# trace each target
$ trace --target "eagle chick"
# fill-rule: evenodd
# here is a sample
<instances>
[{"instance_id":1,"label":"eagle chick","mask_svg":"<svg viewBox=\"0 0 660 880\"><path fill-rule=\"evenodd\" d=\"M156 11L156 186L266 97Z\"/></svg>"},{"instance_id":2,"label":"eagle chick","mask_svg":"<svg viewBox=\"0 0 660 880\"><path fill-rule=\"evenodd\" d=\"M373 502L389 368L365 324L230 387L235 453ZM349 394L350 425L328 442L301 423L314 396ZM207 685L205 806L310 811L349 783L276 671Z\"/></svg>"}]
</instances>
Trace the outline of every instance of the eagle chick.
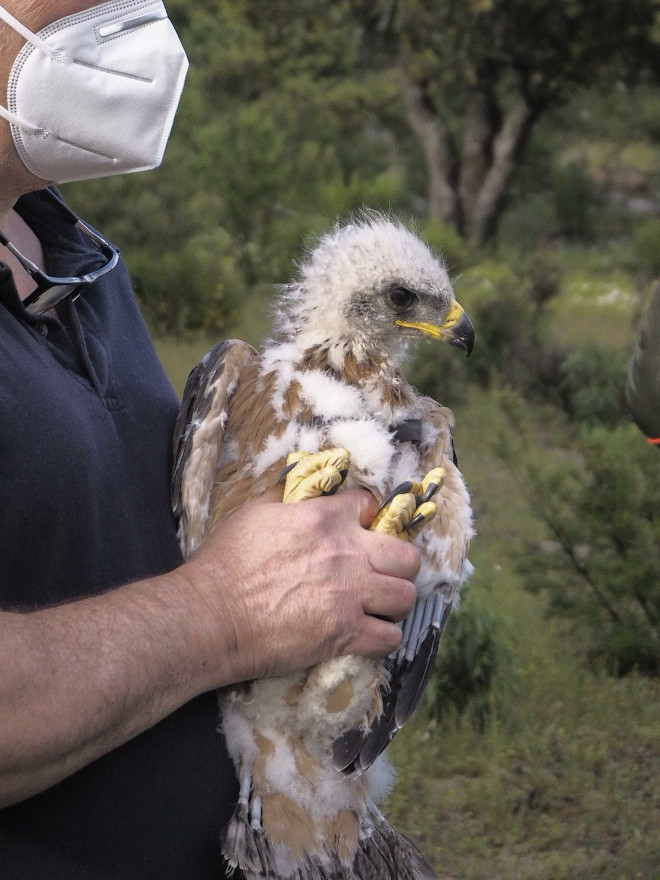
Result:
<instances>
[{"instance_id":1,"label":"eagle chick","mask_svg":"<svg viewBox=\"0 0 660 880\"><path fill-rule=\"evenodd\" d=\"M383 502L397 486L422 485L425 475L440 466L445 480L435 497L437 516L414 538L422 553L415 608L403 625L402 645L384 661L348 656L295 675L254 681L221 693L223 728L240 782L240 797L234 816L222 834L223 851L231 866L240 868L249 878L312 880L340 877L420 880L434 876L431 867L409 841L389 825L376 806L390 779L382 753L417 705L429 677L445 622L471 567L466 554L473 531L469 497L453 455L451 411L420 395L404 380L400 367L410 343L424 336L446 341L470 352L475 338L471 323L455 299L445 267L418 237L395 221L370 212L322 237L299 268L297 280L283 288L276 310L274 334L259 351L234 339L217 345L190 375L176 427L173 502L183 553L190 556L213 524L278 482L290 454L345 450L351 455L346 484L367 487Z\"/></svg>"}]
</instances>

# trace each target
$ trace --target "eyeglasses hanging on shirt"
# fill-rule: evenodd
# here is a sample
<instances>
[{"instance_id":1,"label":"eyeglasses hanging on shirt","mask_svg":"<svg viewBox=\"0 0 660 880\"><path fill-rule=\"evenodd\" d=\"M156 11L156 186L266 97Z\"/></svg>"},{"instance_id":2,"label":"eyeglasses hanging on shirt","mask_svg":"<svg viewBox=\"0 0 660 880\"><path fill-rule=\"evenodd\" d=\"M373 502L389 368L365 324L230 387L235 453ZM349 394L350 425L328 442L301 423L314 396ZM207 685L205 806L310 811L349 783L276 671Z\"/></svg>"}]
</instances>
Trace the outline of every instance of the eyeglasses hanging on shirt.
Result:
<instances>
[{"instance_id":1,"label":"eyeglasses hanging on shirt","mask_svg":"<svg viewBox=\"0 0 660 880\"><path fill-rule=\"evenodd\" d=\"M114 269L119 259L119 252L113 245L85 223L51 190L46 190L47 195L72 225L76 226L93 241L106 261L104 265L88 273L73 277L58 277L48 275L36 264L20 252L12 243L6 235L0 231L0 243L6 247L38 285L23 301L23 305L30 314L36 317L41 316L68 298L74 299L93 283Z\"/></svg>"}]
</instances>

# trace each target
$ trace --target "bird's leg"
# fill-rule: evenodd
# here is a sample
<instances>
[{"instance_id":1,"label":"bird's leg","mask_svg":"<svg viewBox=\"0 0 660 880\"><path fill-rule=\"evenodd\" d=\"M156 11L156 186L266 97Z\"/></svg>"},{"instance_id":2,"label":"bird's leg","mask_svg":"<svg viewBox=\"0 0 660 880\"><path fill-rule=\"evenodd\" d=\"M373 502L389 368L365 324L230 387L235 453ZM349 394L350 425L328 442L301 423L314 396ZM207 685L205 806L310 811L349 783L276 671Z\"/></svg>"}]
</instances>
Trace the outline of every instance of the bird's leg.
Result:
<instances>
[{"instance_id":1,"label":"bird's leg","mask_svg":"<svg viewBox=\"0 0 660 880\"><path fill-rule=\"evenodd\" d=\"M406 491L406 487L411 486L409 481L397 487L384 501L370 526L370 530L401 537L405 540L412 540L406 529L413 518L417 506L414 494L410 491Z\"/></svg>"},{"instance_id":2,"label":"bird's leg","mask_svg":"<svg viewBox=\"0 0 660 880\"><path fill-rule=\"evenodd\" d=\"M428 472L421 482L415 481L406 481L398 485L383 502L370 528L372 530L397 536L408 541L414 540L420 532L433 518L437 511L437 506L431 499L444 482L445 472L443 468L435 468Z\"/></svg>"},{"instance_id":3,"label":"bird's leg","mask_svg":"<svg viewBox=\"0 0 660 880\"><path fill-rule=\"evenodd\" d=\"M249 810L249 800L251 788L251 774L249 769L242 768L240 776L240 785L238 805L242 815L247 817Z\"/></svg>"},{"instance_id":4,"label":"bird's leg","mask_svg":"<svg viewBox=\"0 0 660 880\"><path fill-rule=\"evenodd\" d=\"M324 495L333 495L346 479L350 465L350 454L344 448L333 448L314 453L298 452L290 453L287 459L287 465L280 478L284 483L283 502L291 503Z\"/></svg>"}]
</instances>

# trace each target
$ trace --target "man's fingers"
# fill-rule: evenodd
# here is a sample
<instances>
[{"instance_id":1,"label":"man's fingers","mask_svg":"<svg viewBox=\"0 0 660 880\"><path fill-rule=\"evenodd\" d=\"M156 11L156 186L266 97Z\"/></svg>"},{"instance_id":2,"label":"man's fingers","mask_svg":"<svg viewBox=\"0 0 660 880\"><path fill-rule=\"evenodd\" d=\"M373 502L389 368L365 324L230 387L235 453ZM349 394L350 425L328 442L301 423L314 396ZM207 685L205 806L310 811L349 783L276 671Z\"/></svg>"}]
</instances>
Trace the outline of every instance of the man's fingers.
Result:
<instances>
[{"instance_id":1,"label":"man's fingers","mask_svg":"<svg viewBox=\"0 0 660 880\"><path fill-rule=\"evenodd\" d=\"M368 546L368 555L370 563L374 571L412 581L417 577L421 563L420 551L412 544L390 535L373 532L369 532L369 537L373 537Z\"/></svg>"},{"instance_id":2,"label":"man's fingers","mask_svg":"<svg viewBox=\"0 0 660 880\"><path fill-rule=\"evenodd\" d=\"M396 622L405 619L411 612L416 599L416 592L414 584L410 581L400 578L382 576L378 580L378 585L371 595L367 595L363 603L363 607L365 614L382 619Z\"/></svg>"},{"instance_id":3,"label":"man's fingers","mask_svg":"<svg viewBox=\"0 0 660 880\"><path fill-rule=\"evenodd\" d=\"M360 656L377 659L387 656L397 649L401 643L402 631L397 624L374 617L369 617L367 622L352 652Z\"/></svg>"}]
</instances>

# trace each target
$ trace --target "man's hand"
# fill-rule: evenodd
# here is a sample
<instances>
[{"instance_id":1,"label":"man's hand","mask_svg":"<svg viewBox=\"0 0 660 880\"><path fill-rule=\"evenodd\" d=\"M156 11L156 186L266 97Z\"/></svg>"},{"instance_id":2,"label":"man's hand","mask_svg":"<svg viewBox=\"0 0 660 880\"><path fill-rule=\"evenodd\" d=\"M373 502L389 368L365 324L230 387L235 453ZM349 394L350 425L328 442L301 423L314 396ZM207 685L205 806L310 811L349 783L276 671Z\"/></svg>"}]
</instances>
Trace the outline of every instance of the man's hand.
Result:
<instances>
[{"instance_id":1,"label":"man's hand","mask_svg":"<svg viewBox=\"0 0 660 880\"><path fill-rule=\"evenodd\" d=\"M210 639L208 651L217 655L218 675L230 680L217 680L216 685L247 678L288 673L344 653L384 657L399 645L401 632L395 622L406 617L416 600L413 581L421 565L417 549L394 538L366 531L377 511L376 500L365 490L349 490L334 496L287 505L262 501L246 506L214 530L184 568L194 590L201 590L210 618L204 631Z\"/></svg>"}]
</instances>

